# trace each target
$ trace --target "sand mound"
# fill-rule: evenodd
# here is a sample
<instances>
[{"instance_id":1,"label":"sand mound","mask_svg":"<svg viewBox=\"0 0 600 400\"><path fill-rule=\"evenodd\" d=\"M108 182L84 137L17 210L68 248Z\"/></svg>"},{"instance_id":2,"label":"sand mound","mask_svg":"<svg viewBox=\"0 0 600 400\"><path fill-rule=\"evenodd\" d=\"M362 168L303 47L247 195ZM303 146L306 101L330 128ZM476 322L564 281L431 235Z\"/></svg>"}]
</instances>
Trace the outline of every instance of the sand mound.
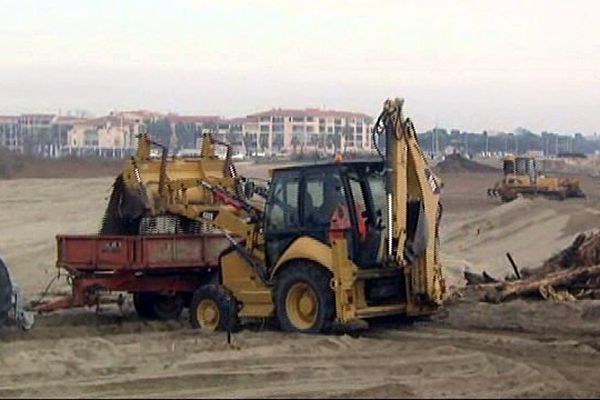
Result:
<instances>
[{"instance_id":1,"label":"sand mound","mask_svg":"<svg viewBox=\"0 0 600 400\"><path fill-rule=\"evenodd\" d=\"M551 200L519 198L512 202L503 204L487 211L470 215L442 227L441 247L444 255L443 263L448 280L451 285L460 286L464 284L463 273L465 269L480 273L485 271L492 276L502 279L513 271L505 254L510 252L520 267L539 265L553 253L547 249L561 249L573 239L570 235L566 236L563 231L570 219L569 215L553 208L555 206Z\"/></svg>"},{"instance_id":2,"label":"sand mound","mask_svg":"<svg viewBox=\"0 0 600 400\"><path fill-rule=\"evenodd\" d=\"M490 172L497 173L498 169L468 159L463 157L459 154L452 154L447 156L444 160L436 165L435 170L440 173L459 173L463 172L480 173L486 173Z\"/></svg>"}]
</instances>

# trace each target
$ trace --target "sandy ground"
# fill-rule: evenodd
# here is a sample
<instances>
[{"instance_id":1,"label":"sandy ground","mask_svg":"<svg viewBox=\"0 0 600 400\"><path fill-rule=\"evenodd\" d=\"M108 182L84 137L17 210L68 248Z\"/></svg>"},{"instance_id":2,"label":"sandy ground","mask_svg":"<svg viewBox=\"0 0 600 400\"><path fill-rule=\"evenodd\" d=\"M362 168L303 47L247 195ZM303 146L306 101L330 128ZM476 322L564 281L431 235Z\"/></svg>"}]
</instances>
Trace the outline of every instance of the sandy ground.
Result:
<instances>
[{"instance_id":1,"label":"sandy ground","mask_svg":"<svg viewBox=\"0 0 600 400\"><path fill-rule=\"evenodd\" d=\"M517 301L500 305L479 304L464 300L451 305L429 321L374 321L370 330L354 335L315 336L288 334L254 325L234 335L234 347L228 347L224 334L206 335L190 329L185 314L181 320L167 323L139 321L128 302L121 310L110 305L98 310L73 310L39 317L33 330L27 333L9 329L0 334L0 397L36 396L119 397L442 397L464 396L469 397L591 397L600 395L598 375L600 364L600 302L555 303ZM458 174L444 176L442 247L446 277L450 285L462 285L460 275L465 267L501 277L511 272L504 253L510 251L520 266L534 266L566 245L577 232L600 225L600 180L584 177L582 185L589 198L569 201L520 200L504 205L486 198L485 189L498 177L492 174ZM88 233L97 231L109 192L112 178L0 181L0 252L29 299L36 297L55 272L55 233ZM244 174L267 177L262 168L241 166ZM53 289L54 294L66 288L63 283Z\"/></svg>"}]
</instances>

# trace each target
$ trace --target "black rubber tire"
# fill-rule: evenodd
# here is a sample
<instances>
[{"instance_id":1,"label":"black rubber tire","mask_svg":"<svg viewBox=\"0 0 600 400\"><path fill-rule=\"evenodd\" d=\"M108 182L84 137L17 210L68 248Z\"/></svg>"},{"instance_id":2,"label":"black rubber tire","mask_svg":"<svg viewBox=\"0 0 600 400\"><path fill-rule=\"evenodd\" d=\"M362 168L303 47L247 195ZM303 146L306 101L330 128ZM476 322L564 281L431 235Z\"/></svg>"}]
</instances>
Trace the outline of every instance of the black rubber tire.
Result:
<instances>
[{"instance_id":1,"label":"black rubber tire","mask_svg":"<svg viewBox=\"0 0 600 400\"><path fill-rule=\"evenodd\" d=\"M170 296L158 294L154 296L152 306L153 304L153 310L154 318L160 320L164 321L171 320L176 320L180 317L185 305L185 302L183 296L179 294L177 294Z\"/></svg>"},{"instance_id":2,"label":"black rubber tire","mask_svg":"<svg viewBox=\"0 0 600 400\"><path fill-rule=\"evenodd\" d=\"M139 317L145 319L152 319L156 318L153 312L153 308L152 303L154 294L147 292L134 292L133 295L133 301L134 307Z\"/></svg>"},{"instance_id":3,"label":"black rubber tire","mask_svg":"<svg viewBox=\"0 0 600 400\"><path fill-rule=\"evenodd\" d=\"M2 260L0 258L0 328L4 326L7 323L11 306L12 286L8 272L8 270Z\"/></svg>"},{"instance_id":4,"label":"black rubber tire","mask_svg":"<svg viewBox=\"0 0 600 400\"><path fill-rule=\"evenodd\" d=\"M168 296L150 292L137 292L133 294L133 301L134 307L139 317L146 319L161 320L174 320L179 318L183 310L185 302L183 296L177 294L173 296ZM167 306L164 303L169 299L172 303Z\"/></svg>"},{"instance_id":5,"label":"black rubber tire","mask_svg":"<svg viewBox=\"0 0 600 400\"><path fill-rule=\"evenodd\" d=\"M202 323L198 319L197 310L201 302L206 299L213 300L217 305L219 312L219 318L215 331L227 331L228 327L230 332L238 331L240 325L238 313L238 304L235 298L228 289L218 284L209 284L200 287L194 292L189 310L190 314L190 320L191 324L194 329L203 329Z\"/></svg>"},{"instance_id":6,"label":"black rubber tire","mask_svg":"<svg viewBox=\"0 0 600 400\"><path fill-rule=\"evenodd\" d=\"M308 262L298 262L290 265L280 272L276 278L275 289L275 301L276 313L281 329L292 332L311 333L315 333L328 332L331 328L335 314L335 296L333 291L330 286L331 277L331 273L320 265ZM287 314L286 305L286 300L289 289L297 282L302 282L309 285L317 296L317 315L314 323L309 329L299 329L291 322Z\"/></svg>"}]
</instances>

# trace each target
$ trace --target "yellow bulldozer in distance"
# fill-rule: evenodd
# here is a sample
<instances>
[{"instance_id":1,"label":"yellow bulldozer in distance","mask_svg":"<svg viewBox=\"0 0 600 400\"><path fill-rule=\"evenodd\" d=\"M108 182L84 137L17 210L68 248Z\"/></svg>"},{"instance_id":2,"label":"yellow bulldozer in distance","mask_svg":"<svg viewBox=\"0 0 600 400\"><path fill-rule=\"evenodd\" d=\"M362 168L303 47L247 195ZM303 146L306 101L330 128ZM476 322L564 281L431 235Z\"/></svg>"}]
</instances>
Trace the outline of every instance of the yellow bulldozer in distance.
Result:
<instances>
[{"instance_id":1,"label":"yellow bulldozer in distance","mask_svg":"<svg viewBox=\"0 0 600 400\"><path fill-rule=\"evenodd\" d=\"M585 197L584 193L580 187L579 180L575 178L556 176L545 176L538 171L537 162L535 158L531 157L509 155L503 159L503 169L504 177L488 190L488 196L498 197L504 202L508 202L515 199L519 196L530 197L543 196L552 199L563 200L567 198L579 197Z\"/></svg>"},{"instance_id":2,"label":"yellow bulldozer in distance","mask_svg":"<svg viewBox=\"0 0 600 400\"><path fill-rule=\"evenodd\" d=\"M232 246L220 255L218 270L197 271L207 277L191 296L182 298L189 310L192 326L209 330L224 330L240 319L262 319L276 317L281 327L288 331L311 332L327 331L335 324L346 325L372 317L390 315L428 315L440 308L445 288L439 257L440 191L441 183L429 168L419 145L414 125L402 113L403 99L386 100L373 133L373 143L379 147L380 160L336 161L272 169L268 188L261 191L237 173L228 152L224 160L216 157L214 149L217 144L209 134L204 136L200 158L169 158L164 147L161 159L150 158L150 147L158 145L145 136L141 137L136 155L129 160L115 183L101 231L105 235L202 234L211 230L226 234ZM253 193L265 196L265 207L259 207L250 201Z\"/></svg>"}]
</instances>

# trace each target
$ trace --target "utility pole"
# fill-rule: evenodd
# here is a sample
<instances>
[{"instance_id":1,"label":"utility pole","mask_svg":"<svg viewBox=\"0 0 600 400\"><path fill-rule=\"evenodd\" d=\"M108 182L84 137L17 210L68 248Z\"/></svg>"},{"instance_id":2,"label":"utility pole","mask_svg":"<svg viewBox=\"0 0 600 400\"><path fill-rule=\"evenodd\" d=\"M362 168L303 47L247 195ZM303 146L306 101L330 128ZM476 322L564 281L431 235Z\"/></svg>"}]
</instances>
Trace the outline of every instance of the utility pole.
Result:
<instances>
[{"instance_id":1,"label":"utility pole","mask_svg":"<svg viewBox=\"0 0 600 400\"><path fill-rule=\"evenodd\" d=\"M485 158L489 158L489 140L487 131L483 131L483 135L485 138Z\"/></svg>"}]
</instances>

